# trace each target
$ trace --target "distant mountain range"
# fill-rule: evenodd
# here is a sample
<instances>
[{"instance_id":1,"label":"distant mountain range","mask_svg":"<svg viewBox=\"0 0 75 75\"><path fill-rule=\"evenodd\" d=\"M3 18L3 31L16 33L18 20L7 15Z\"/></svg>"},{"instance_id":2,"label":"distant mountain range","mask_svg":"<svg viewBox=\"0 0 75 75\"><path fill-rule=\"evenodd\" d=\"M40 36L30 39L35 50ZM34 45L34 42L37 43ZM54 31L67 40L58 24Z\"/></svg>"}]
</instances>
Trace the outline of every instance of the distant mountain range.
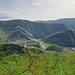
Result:
<instances>
[{"instance_id":1,"label":"distant mountain range","mask_svg":"<svg viewBox=\"0 0 75 75\"><path fill-rule=\"evenodd\" d=\"M67 25L66 24L62 24L58 23L59 24L53 23L50 24L46 23L37 23L25 20L10 20L8 21L0 21L0 32L1 30L0 35L2 35L0 36L7 37L8 40L14 39L12 40L19 39L23 39L38 38L43 38L53 33L55 33L61 31L65 31L71 28Z\"/></svg>"},{"instance_id":2,"label":"distant mountain range","mask_svg":"<svg viewBox=\"0 0 75 75\"><path fill-rule=\"evenodd\" d=\"M62 19L54 20L42 21L36 21L34 22L41 23L62 23L66 24L75 29L75 18L64 18Z\"/></svg>"},{"instance_id":3,"label":"distant mountain range","mask_svg":"<svg viewBox=\"0 0 75 75\"><path fill-rule=\"evenodd\" d=\"M24 40L22 39L27 40L31 40L32 38L35 39L33 38L40 39L45 38L47 42L48 39L50 43L54 43L52 42L50 42L52 36L54 38L53 41L58 39L55 38L59 37L61 39L63 39L65 37L66 38L70 38L67 40L68 39L64 39L64 42L66 40L72 44L71 40L72 41L75 42L73 38L75 38L72 34L71 36L72 33L75 33L74 31L75 29L75 19L73 18L71 19L62 19L50 21L36 21L36 22L25 20L19 20L21 19L17 20L12 20L4 21L0 21L0 40L10 40L10 41L18 39L19 40ZM70 35L69 31L71 30L72 32L71 33ZM63 35L60 37L59 36L59 35ZM55 44L59 44L57 43L55 42ZM59 39L58 42L60 41ZM65 44L64 46L66 46ZM67 46L69 46L68 44ZM48 37L49 36L51 37Z\"/></svg>"}]
</instances>

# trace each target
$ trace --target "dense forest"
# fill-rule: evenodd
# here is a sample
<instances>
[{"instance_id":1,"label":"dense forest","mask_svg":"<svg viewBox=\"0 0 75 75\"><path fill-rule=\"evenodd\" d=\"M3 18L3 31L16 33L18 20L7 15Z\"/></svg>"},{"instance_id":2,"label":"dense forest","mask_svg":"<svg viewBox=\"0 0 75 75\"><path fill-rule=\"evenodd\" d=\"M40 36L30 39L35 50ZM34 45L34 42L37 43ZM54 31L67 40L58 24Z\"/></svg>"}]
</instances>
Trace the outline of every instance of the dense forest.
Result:
<instances>
[{"instance_id":1,"label":"dense forest","mask_svg":"<svg viewBox=\"0 0 75 75\"><path fill-rule=\"evenodd\" d=\"M59 45L67 47L75 47L75 31L71 30L69 30L62 32L58 32L48 36L45 38L44 37L44 41L50 43Z\"/></svg>"},{"instance_id":2,"label":"dense forest","mask_svg":"<svg viewBox=\"0 0 75 75\"><path fill-rule=\"evenodd\" d=\"M8 55L4 56L2 51L0 51L0 75L75 75L75 63L74 59L75 57L75 53L71 52L73 53L69 53L62 55L61 55L58 53L49 54L39 49L28 49L28 50L24 48L23 47L23 51L26 53L24 55L16 54L11 54L9 53Z\"/></svg>"},{"instance_id":3,"label":"dense forest","mask_svg":"<svg viewBox=\"0 0 75 75\"><path fill-rule=\"evenodd\" d=\"M62 18L60 19L54 20L42 21L35 21L38 23L50 23L48 24L55 23L62 23L66 24L71 27L75 30L75 18Z\"/></svg>"},{"instance_id":4,"label":"dense forest","mask_svg":"<svg viewBox=\"0 0 75 75\"><path fill-rule=\"evenodd\" d=\"M63 31L70 29L71 28L67 25L62 23L63 24L57 23L59 24L55 23L50 23L52 24L44 23L38 23L26 20L11 20L7 21L0 21L0 36L1 34L0 38L4 40L7 39L8 40L12 40L10 41L18 39L21 40L23 39L26 40L24 39L29 40L32 38L40 38L38 39L43 38L51 34L56 32Z\"/></svg>"},{"instance_id":5,"label":"dense forest","mask_svg":"<svg viewBox=\"0 0 75 75\"><path fill-rule=\"evenodd\" d=\"M32 48L28 49L18 45L10 44L3 44L5 45L0 44L0 75L75 75L75 62L74 60L75 56L75 52L67 53L66 53L62 55L59 53L58 52L50 54L44 51L45 50L37 49L30 49ZM18 50L18 53L12 53L15 52L12 50ZM9 49L12 51L11 53L9 50ZM21 54L22 53L24 54Z\"/></svg>"}]
</instances>

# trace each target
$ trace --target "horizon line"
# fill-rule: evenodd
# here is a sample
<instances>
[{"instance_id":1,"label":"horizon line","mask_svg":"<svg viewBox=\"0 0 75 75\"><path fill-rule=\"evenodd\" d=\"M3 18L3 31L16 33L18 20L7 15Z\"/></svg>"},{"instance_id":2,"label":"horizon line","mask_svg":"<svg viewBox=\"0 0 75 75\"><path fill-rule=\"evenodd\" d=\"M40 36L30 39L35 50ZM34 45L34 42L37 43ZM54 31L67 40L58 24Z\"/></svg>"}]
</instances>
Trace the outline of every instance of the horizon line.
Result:
<instances>
[{"instance_id":1,"label":"horizon line","mask_svg":"<svg viewBox=\"0 0 75 75\"><path fill-rule=\"evenodd\" d=\"M6 21L17 20L22 20L33 21L51 21L56 20L67 19L75 19L75 18L61 18L53 19L49 19L45 20L41 19L34 20L26 19L14 18L10 19L0 19L0 21Z\"/></svg>"}]
</instances>

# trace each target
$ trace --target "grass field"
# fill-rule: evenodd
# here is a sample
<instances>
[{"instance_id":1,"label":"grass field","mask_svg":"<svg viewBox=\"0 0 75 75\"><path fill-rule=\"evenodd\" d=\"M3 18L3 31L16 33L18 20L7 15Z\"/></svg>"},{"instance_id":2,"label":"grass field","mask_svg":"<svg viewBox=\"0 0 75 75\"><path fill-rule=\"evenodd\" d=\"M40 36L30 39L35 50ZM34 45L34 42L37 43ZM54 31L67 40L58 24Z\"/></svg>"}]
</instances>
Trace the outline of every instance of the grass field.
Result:
<instances>
[{"instance_id":1,"label":"grass field","mask_svg":"<svg viewBox=\"0 0 75 75\"><path fill-rule=\"evenodd\" d=\"M7 39L8 35L6 34L4 34L6 33L1 30L3 29L0 29L0 39L3 40Z\"/></svg>"},{"instance_id":2,"label":"grass field","mask_svg":"<svg viewBox=\"0 0 75 75\"><path fill-rule=\"evenodd\" d=\"M45 43L45 46L46 48L52 45L53 44Z\"/></svg>"}]
</instances>

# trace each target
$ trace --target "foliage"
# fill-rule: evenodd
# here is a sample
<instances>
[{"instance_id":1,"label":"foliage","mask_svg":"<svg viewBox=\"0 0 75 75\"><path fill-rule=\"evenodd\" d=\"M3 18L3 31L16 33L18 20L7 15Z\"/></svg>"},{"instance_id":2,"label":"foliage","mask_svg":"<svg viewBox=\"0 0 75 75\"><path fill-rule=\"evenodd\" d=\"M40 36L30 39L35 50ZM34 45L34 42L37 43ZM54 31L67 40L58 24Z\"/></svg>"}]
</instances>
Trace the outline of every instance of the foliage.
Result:
<instances>
[{"instance_id":1,"label":"foliage","mask_svg":"<svg viewBox=\"0 0 75 75\"><path fill-rule=\"evenodd\" d=\"M44 39L45 42L59 45L67 47L74 47L75 45L75 31L71 30L69 30L62 32L53 34L49 36Z\"/></svg>"},{"instance_id":2,"label":"foliage","mask_svg":"<svg viewBox=\"0 0 75 75\"><path fill-rule=\"evenodd\" d=\"M75 57L75 53L69 53L65 54L62 56L61 57L59 53L49 54L44 52L40 53L38 52L38 48L37 50L29 49L24 52L26 52L24 56L20 56L19 54L9 55L0 60L0 75L74 75L75 73L75 63L74 59ZM25 50L24 48L23 50Z\"/></svg>"},{"instance_id":3,"label":"foliage","mask_svg":"<svg viewBox=\"0 0 75 75\"><path fill-rule=\"evenodd\" d=\"M52 45L48 47L47 46L46 50L51 50L58 51L59 52L63 50L63 47L56 45Z\"/></svg>"},{"instance_id":4,"label":"foliage","mask_svg":"<svg viewBox=\"0 0 75 75\"><path fill-rule=\"evenodd\" d=\"M45 46L46 48L52 45L53 44L47 43L45 41Z\"/></svg>"},{"instance_id":5,"label":"foliage","mask_svg":"<svg viewBox=\"0 0 75 75\"><path fill-rule=\"evenodd\" d=\"M8 38L8 34L6 34L0 27L0 41L6 40Z\"/></svg>"},{"instance_id":6,"label":"foliage","mask_svg":"<svg viewBox=\"0 0 75 75\"><path fill-rule=\"evenodd\" d=\"M3 54L6 55L6 56L10 54L14 54L18 53L19 54L23 52L22 49L25 47L15 44L4 44L0 43L0 51L5 53Z\"/></svg>"}]
</instances>

